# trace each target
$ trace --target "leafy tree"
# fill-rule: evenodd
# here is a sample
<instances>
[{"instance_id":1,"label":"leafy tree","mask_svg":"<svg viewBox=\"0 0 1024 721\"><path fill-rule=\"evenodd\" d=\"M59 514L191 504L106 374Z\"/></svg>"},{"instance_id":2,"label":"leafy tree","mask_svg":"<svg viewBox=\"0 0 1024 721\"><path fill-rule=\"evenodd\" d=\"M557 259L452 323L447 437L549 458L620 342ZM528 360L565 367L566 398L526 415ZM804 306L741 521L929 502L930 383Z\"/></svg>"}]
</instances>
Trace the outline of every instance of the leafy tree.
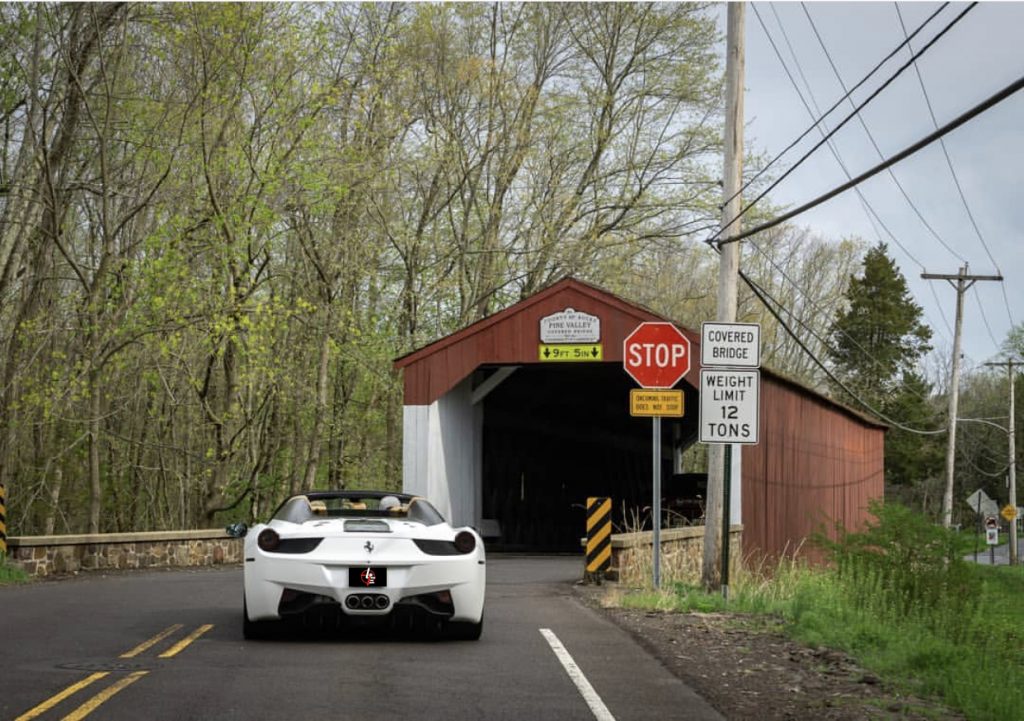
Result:
<instances>
[{"instance_id":1,"label":"leafy tree","mask_svg":"<svg viewBox=\"0 0 1024 721\"><path fill-rule=\"evenodd\" d=\"M400 483L402 383L390 360L568 275L579 275L695 326L713 304L714 261L696 239L717 222L721 79L714 14L703 3L535 4L332 4L312 13L300 4L0 4L0 397L0 481L8 485L11 530L17 533L143 530L215 524L226 514L262 515L292 489ZM806 240L780 228L766 259L751 258L750 272L806 322L820 324L839 300L857 253L853 246ZM812 375L785 336L765 327L773 366L804 378ZM817 301L801 307L778 275L780 266Z\"/></svg>"}]
</instances>

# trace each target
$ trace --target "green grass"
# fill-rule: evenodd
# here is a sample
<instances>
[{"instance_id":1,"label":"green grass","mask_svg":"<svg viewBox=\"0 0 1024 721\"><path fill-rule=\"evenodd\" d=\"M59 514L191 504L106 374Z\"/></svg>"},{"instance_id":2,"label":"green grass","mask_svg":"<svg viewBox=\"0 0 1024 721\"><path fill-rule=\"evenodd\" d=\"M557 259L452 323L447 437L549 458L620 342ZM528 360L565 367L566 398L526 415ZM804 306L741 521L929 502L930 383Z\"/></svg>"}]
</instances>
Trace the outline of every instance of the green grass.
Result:
<instances>
[{"instance_id":1,"label":"green grass","mask_svg":"<svg viewBox=\"0 0 1024 721\"><path fill-rule=\"evenodd\" d=\"M734 581L727 610L742 613L763 614L782 619L784 629L792 638L811 646L836 648L851 654L864 667L910 693L936 698L973 721L1024 718L1024 568L977 566L959 561L959 547L952 535L901 509L875 508L880 520L863 534L847 534L843 542L831 548L834 564L831 568L812 568L793 561L783 561L770 574L743 572ZM624 595L622 605L685 612L726 610L720 594L709 594L696 587L678 585L660 594L646 591Z\"/></svg>"},{"instance_id":2,"label":"green grass","mask_svg":"<svg viewBox=\"0 0 1024 721\"><path fill-rule=\"evenodd\" d=\"M26 573L21 569L7 563L5 558L0 557L0 586L27 582L30 580Z\"/></svg>"}]
</instances>

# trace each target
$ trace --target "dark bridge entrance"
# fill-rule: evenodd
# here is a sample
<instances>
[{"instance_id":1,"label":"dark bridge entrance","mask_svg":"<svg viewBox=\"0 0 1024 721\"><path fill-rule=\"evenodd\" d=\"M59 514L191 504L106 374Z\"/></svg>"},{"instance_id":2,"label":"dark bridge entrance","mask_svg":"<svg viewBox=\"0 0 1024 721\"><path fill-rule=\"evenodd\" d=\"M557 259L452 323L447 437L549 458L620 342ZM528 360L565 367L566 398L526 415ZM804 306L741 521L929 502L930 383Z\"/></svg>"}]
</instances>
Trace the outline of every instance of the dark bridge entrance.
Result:
<instances>
[{"instance_id":1,"label":"dark bridge entrance","mask_svg":"<svg viewBox=\"0 0 1024 721\"><path fill-rule=\"evenodd\" d=\"M652 465L650 418L633 418L628 414L629 390L636 384L623 373L621 364L607 363L566 364L541 364L519 368L485 399L483 429L483 517L497 519L501 528L500 547L512 550L579 551L585 516L584 507L587 496L608 496L614 500L613 521L619 529L650 523ZM663 476L667 483L678 466L679 453L696 436L696 424L690 417L663 420ZM686 386L686 406L696 410L696 391Z\"/></svg>"}]
</instances>

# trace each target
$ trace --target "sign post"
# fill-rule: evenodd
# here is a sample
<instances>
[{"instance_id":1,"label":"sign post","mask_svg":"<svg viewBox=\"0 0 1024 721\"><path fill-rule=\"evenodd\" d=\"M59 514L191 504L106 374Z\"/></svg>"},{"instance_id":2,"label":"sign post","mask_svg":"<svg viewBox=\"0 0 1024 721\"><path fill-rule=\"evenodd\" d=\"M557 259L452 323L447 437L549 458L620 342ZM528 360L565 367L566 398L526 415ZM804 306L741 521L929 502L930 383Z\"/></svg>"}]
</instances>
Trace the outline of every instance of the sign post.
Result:
<instances>
[{"instance_id":1,"label":"sign post","mask_svg":"<svg viewBox=\"0 0 1024 721\"><path fill-rule=\"evenodd\" d=\"M661 398L653 400L650 396L643 412L632 415L650 415L652 419L652 504L653 566L652 579L655 590L660 588L661 496L661 415L676 415L675 408L664 405L668 399L663 390L674 387L690 369L690 341L674 324L666 322L644 322L624 339L623 356L624 369L643 389L662 389ZM678 415L682 416L683 406L681 392L678 401ZM631 392L631 413L638 403Z\"/></svg>"},{"instance_id":2,"label":"sign post","mask_svg":"<svg viewBox=\"0 0 1024 721\"><path fill-rule=\"evenodd\" d=\"M728 599L730 538L732 444L757 444L759 435L760 343L760 325L739 323L706 323L702 323L700 401L699 441L710 444L725 444L724 457L721 568L723 598Z\"/></svg>"},{"instance_id":3,"label":"sign post","mask_svg":"<svg viewBox=\"0 0 1024 721\"><path fill-rule=\"evenodd\" d=\"M999 522L997 516L991 515L985 519L986 543L989 547L990 553L990 561L991 565L995 566L995 547L999 544L998 531Z\"/></svg>"}]
</instances>

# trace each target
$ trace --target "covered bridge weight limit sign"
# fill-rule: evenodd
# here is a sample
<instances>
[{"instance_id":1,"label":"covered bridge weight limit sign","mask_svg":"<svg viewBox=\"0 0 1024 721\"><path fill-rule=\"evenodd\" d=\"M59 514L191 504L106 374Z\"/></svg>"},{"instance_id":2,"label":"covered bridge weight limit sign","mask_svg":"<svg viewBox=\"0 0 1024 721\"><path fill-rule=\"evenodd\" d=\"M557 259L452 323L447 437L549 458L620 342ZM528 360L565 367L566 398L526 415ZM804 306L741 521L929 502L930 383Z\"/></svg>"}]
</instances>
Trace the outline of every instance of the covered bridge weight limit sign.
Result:
<instances>
[{"instance_id":1,"label":"covered bridge weight limit sign","mask_svg":"<svg viewBox=\"0 0 1024 721\"><path fill-rule=\"evenodd\" d=\"M644 389L670 389L677 384L690 369L691 352L689 339L673 324L668 322L646 322L641 324L624 340L623 355L624 370ZM660 586L661 465L661 417L655 414L652 418L652 461L653 495L652 521L653 537L653 584L656 589ZM681 412L682 406L680 398L679 408Z\"/></svg>"},{"instance_id":2,"label":"covered bridge weight limit sign","mask_svg":"<svg viewBox=\"0 0 1024 721\"><path fill-rule=\"evenodd\" d=\"M721 575L723 596L728 598L729 568L732 444L757 444L759 432L760 348L760 326L755 323L702 323L699 440L704 443L725 444L722 495Z\"/></svg>"}]
</instances>

